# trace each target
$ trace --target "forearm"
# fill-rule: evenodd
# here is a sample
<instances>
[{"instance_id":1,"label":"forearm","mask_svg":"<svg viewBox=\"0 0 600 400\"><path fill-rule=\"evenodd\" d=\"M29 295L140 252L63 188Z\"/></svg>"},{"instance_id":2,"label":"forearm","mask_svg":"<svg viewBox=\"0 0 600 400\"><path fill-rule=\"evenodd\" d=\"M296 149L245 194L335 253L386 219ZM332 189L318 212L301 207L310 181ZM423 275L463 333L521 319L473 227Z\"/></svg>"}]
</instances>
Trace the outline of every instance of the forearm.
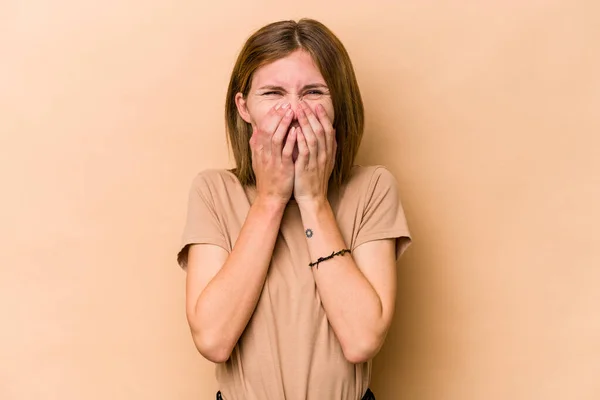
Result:
<instances>
[{"instance_id":1,"label":"forearm","mask_svg":"<svg viewBox=\"0 0 600 400\"><path fill-rule=\"evenodd\" d=\"M353 362L361 362L374 356L383 342L385 331L382 315L382 303L377 293L360 270L351 255L336 256L312 268L316 284L327 318L340 342L346 358ZM343 249L347 248L330 205L327 201L300 205L304 228L312 230L313 236L307 239L310 256L312 261Z\"/></svg>"},{"instance_id":2,"label":"forearm","mask_svg":"<svg viewBox=\"0 0 600 400\"><path fill-rule=\"evenodd\" d=\"M197 301L191 331L202 337L198 338L211 353L217 354L216 358L223 362L227 359L245 328L255 308L266 278L284 210L286 205L258 200L251 207L236 243L223 266L202 292Z\"/></svg>"}]
</instances>

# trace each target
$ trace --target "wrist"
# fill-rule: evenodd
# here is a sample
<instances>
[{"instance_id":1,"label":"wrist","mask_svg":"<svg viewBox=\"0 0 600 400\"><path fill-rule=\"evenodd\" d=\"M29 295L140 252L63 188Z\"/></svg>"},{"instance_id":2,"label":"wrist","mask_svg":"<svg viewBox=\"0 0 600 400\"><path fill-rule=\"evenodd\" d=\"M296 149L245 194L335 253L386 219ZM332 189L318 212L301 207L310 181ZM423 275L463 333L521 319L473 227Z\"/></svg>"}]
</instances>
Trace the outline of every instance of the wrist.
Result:
<instances>
[{"instance_id":1,"label":"wrist","mask_svg":"<svg viewBox=\"0 0 600 400\"><path fill-rule=\"evenodd\" d=\"M296 199L296 201L301 212L312 212L317 213L325 209L330 206L328 198L325 196L320 197L315 197L303 199L302 198Z\"/></svg>"},{"instance_id":2,"label":"wrist","mask_svg":"<svg viewBox=\"0 0 600 400\"><path fill-rule=\"evenodd\" d=\"M286 207L288 202L284 199L279 197L269 196L258 196L252 204L262 209L274 212L278 212L283 211Z\"/></svg>"}]
</instances>

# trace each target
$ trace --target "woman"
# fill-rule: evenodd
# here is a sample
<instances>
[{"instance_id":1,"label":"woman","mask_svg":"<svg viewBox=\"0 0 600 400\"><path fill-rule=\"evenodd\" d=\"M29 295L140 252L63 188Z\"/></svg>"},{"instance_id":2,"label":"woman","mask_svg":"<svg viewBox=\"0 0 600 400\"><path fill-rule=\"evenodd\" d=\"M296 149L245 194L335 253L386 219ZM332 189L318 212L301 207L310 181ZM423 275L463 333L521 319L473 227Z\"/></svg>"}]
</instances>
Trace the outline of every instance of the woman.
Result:
<instances>
[{"instance_id":1,"label":"woman","mask_svg":"<svg viewBox=\"0 0 600 400\"><path fill-rule=\"evenodd\" d=\"M216 373L220 388L217 398L232 400L292 400L301 399L354 400L375 398L369 389L371 361L382 345L393 316L396 287L396 262L411 241L394 178L383 166L354 166L364 124L363 105L351 62L341 42L323 24L309 19L272 23L255 32L247 41L238 58L231 76L226 102L227 135L238 167L233 170L206 170L196 177L190 191L188 216L178 261L187 272L186 309L193 340L200 354L217 364Z\"/></svg>"}]
</instances>

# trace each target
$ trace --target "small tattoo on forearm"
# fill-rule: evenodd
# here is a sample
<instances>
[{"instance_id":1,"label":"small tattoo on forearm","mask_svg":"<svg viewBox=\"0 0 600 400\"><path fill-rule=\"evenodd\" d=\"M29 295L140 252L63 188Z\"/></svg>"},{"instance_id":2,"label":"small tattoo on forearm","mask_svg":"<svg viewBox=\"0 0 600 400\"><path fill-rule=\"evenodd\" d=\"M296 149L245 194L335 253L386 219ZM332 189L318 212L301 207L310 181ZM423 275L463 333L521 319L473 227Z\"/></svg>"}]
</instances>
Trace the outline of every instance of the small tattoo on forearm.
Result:
<instances>
[{"instance_id":1,"label":"small tattoo on forearm","mask_svg":"<svg viewBox=\"0 0 600 400\"><path fill-rule=\"evenodd\" d=\"M310 229L308 229L305 231L306 235L307 238L311 238L313 235L313 231Z\"/></svg>"}]
</instances>

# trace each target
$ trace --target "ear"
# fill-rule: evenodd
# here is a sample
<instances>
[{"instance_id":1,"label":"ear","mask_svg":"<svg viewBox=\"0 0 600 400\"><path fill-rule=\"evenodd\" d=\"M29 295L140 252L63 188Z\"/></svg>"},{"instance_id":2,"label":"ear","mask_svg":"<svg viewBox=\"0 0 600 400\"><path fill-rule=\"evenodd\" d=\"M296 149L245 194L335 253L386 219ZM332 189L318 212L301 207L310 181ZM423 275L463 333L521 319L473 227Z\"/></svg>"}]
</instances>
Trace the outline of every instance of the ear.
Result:
<instances>
[{"instance_id":1,"label":"ear","mask_svg":"<svg viewBox=\"0 0 600 400\"><path fill-rule=\"evenodd\" d=\"M252 122L250 114L247 107L247 103L242 93L237 93L235 97L235 103L239 114L244 121L250 124L252 124Z\"/></svg>"}]
</instances>

